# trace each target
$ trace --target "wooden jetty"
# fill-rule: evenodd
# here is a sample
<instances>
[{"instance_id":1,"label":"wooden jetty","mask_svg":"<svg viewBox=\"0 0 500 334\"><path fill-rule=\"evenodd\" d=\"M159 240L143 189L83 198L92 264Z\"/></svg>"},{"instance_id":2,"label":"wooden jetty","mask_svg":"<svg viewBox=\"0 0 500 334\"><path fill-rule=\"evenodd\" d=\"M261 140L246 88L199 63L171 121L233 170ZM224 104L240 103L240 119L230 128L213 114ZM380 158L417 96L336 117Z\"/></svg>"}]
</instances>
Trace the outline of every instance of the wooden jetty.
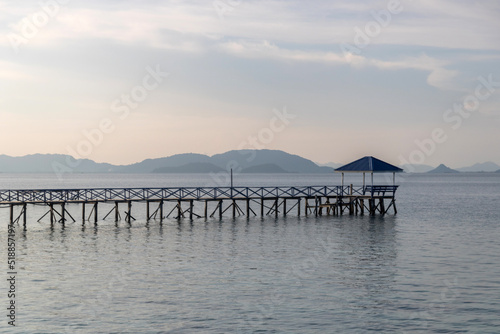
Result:
<instances>
[{"instance_id":1,"label":"wooden jetty","mask_svg":"<svg viewBox=\"0 0 500 334\"><path fill-rule=\"evenodd\" d=\"M123 219L118 208L125 205L123 220L130 222L135 219L132 214L133 203L145 203L146 220L162 220L169 217L193 219L215 217L221 218L225 215L242 216L288 215L294 211L298 215L339 215L346 214L355 215L359 214L382 215L387 214L391 208L396 214L395 193L399 186L350 186L298 186L276 187L189 187L167 188L110 188L88 189L45 189L23 190L0 190L0 207L10 207L10 223L22 223L26 226L28 205L42 205L47 207L47 211L38 221L48 216L51 223L57 222L64 223L69 220L77 221L68 209L70 206L81 205L81 217L82 222L93 221L96 225L100 218L105 219L111 216L116 221ZM108 204L112 203L111 210L100 216L102 204Z\"/></svg>"},{"instance_id":2,"label":"wooden jetty","mask_svg":"<svg viewBox=\"0 0 500 334\"><path fill-rule=\"evenodd\" d=\"M22 222L26 227L28 205L46 205L47 210L38 221L48 216L51 223L59 222L63 224L70 219L77 222L67 207L77 204L81 205L81 218L82 222L93 221L96 225L99 220L100 204L106 204L108 212L102 216L103 221L111 216L116 222L122 219L119 209L120 205L126 205L123 219L130 223L135 219L132 214L133 203L145 203L146 220L162 220L170 217L190 219L216 217L220 219L229 214L233 217L242 216L288 215L295 210L297 215L340 215L387 214L391 208L396 215L395 193L398 187L395 183L395 173L403 170L369 155L339 168L335 171L342 173L342 184L338 186L288 186L266 187L234 187L231 174L231 186L227 187L126 188L65 189L5 190L0 190L0 207L10 207L10 224ZM389 173L393 173L393 185L373 185L373 173ZM344 173L363 173L363 186L344 185ZM365 173L371 173L371 185L365 185ZM109 204L113 205L109 211Z\"/></svg>"}]
</instances>

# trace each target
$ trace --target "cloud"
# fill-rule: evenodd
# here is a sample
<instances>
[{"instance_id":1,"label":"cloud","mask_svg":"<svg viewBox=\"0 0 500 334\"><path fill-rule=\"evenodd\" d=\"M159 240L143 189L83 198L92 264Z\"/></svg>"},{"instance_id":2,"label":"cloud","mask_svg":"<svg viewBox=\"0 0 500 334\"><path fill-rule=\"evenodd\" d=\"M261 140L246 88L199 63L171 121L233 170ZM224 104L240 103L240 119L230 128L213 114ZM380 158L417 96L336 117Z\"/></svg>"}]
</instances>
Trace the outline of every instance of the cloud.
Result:
<instances>
[{"instance_id":1,"label":"cloud","mask_svg":"<svg viewBox=\"0 0 500 334\"><path fill-rule=\"evenodd\" d=\"M365 3L367 1L328 1L312 0L306 3L297 0L283 1L258 1L240 1L221 21L211 1L167 1L146 3L131 1L124 6L114 2L101 2L91 1L83 3L72 2L62 8L54 19L57 23L43 28L46 42L55 42L62 38L104 38L125 43L140 43L188 51L198 51L200 46L187 40L191 37L218 36L243 39L268 40L278 43L296 43L306 45L318 44L325 45L352 43L355 27L363 28L369 22L374 20L370 13L386 9L386 2ZM453 1L417 1L401 0L403 11L391 18L388 26L383 28L381 35L372 40L372 45L415 45L445 48L486 49L500 50L498 31L500 30L500 5L495 1L457 3ZM41 10L41 6L23 7L16 1L0 3L0 18L7 18L0 25L0 31L15 31L12 20L22 20ZM186 35L185 44L162 39L163 31L173 31Z\"/></svg>"},{"instance_id":2,"label":"cloud","mask_svg":"<svg viewBox=\"0 0 500 334\"><path fill-rule=\"evenodd\" d=\"M256 58L276 60L321 63L333 65L348 65L360 69L364 67L374 67L383 70L396 70L411 69L429 72L427 83L432 86L440 89L449 90L455 90L459 89L453 83L453 79L458 75L458 71L444 68L449 62L433 58L423 54L418 57L411 57L400 60L390 61L369 58L359 55L355 55L351 54L346 57L338 53L330 52L295 50L281 48L276 45L266 41L257 42L253 41L233 41L221 43L219 49L232 55L245 58Z\"/></svg>"},{"instance_id":3,"label":"cloud","mask_svg":"<svg viewBox=\"0 0 500 334\"><path fill-rule=\"evenodd\" d=\"M19 18L19 13L14 7L9 11L17 14L18 20L7 25L0 25L0 29L6 37L0 40L1 45L10 46L12 37L17 35L17 40L22 39L27 42L22 44L34 45L40 48L57 46L67 40L108 40L116 43L145 46L161 49L177 50L187 52L199 52L201 49L197 41L202 34L196 31L192 32L188 29L184 29L189 22L195 26L194 21L197 17L187 17L182 13L182 9L163 8L165 7L143 9L110 11L102 8L82 8L62 7L53 15L47 15L40 6L39 8L34 8L23 16ZM33 25L33 18L38 13L49 18L41 25ZM26 36L26 31L30 31L30 36ZM31 34L34 28L37 34ZM34 27L27 30L26 26Z\"/></svg>"},{"instance_id":4,"label":"cloud","mask_svg":"<svg viewBox=\"0 0 500 334\"><path fill-rule=\"evenodd\" d=\"M224 52L240 57L249 58L264 58L278 60L285 60L311 62L317 62L335 64L344 64L348 63L347 59L342 55L336 53L330 52L295 50L281 48L267 41L256 42L250 41L242 41L238 42L232 41L219 44L218 48Z\"/></svg>"},{"instance_id":5,"label":"cloud","mask_svg":"<svg viewBox=\"0 0 500 334\"><path fill-rule=\"evenodd\" d=\"M65 29L57 29L53 38L75 38L75 34L78 38L93 39L91 38L107 39L115 42L127 44L136 44L161 49L165 49L176 50L186 52L197 52L201 51L201 47L197 41L197 36L188 32L184 32L172 25L170 19L163 9L155 12L141 10L135 11L120 11L112 13L104 12L98 10L82 9L58 17L58 23Z\"/></svg>"},{"instance_id":6,"label":"cloud","mask_svg":"<svg viewBox=\"0 0 500 334\"><path fill-rule=\"evenodd\" d=\"M417 57L412 57L397 61L366 60L367 62L378 68L383 69L395 70L404 69L412 69L430 72L427 78L427 83L431 86L444 90L460 90L460 88L453 84L453 80L459 73L459 71L447 69L444 67L449 64L449 62L430 57L424 54Z\"/></svg>"},{"instance_id":7,"label":"cloud","mask_svg":"<svg viewBox=\"0 0 500 334\"><path fill-rule=\"evenodd\" d=\"M445 90L462 90L454 85L454 80L458 76L459 72L455 70L450 70L442 68L433 68L427 79L428 84L437 88Z\"/></svg>"}]
</instances>

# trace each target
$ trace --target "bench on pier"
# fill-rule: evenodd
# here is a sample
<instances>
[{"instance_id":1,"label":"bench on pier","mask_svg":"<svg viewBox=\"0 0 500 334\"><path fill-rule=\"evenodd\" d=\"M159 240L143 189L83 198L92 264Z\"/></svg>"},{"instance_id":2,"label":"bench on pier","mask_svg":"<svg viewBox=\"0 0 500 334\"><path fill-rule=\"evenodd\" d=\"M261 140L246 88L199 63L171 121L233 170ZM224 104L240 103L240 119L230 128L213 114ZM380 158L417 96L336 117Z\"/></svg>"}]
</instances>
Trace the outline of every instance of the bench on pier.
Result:
<instances>
[{"instance_id":1,"label":"bench on pier","mask_svg":"<svg viewBox=\"0 0 500 334\"><path fill-rule=\"evenodd\" d=\"M373 197L374 195L381 196L386 196L386 193L388 193L388 196L394 197L396 191L398 187L397 185L369 185L364 187L363 193L364 195L369 194Z\"/></svg>"}]
</instances>

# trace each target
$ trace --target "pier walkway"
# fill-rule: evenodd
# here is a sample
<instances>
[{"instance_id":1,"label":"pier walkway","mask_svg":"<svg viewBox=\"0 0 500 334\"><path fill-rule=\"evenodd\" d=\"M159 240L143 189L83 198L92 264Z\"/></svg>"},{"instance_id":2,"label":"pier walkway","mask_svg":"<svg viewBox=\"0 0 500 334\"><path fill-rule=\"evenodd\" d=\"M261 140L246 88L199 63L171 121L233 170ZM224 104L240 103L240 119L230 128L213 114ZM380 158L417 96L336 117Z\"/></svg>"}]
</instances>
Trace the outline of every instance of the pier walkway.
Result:
<instances>
[{"instance_id":1,"label":"pier walkway","mask_svg":"<svg viewBox=\"0 0 500 334\"><path fill-rule=\"evenodd\" d=\"M261 216L268 215L288 214L294 209L300 217L303 206L305 215L321 215L364 214L366 210L370 215L387 214L391 207L396 214L395 195L398 186L289 186L267 187L192 187L160 188L106 188L84 189L44 189L22 190L0 190L0 207L10 207L10 223L22 221L26 225L27 205L47 205L48 211L38 221L49 215L51 223L58 222L63 223L69 219L76 221L68 210L68 206L74 204L82 204L82 222L93 220L96 224L99 220L98 209L99 204L112 203L113 207L102 219L114 214L115 222L121 219L119 204L126 204L125 220L129 222L135 219L132 215L132 203L145 203L147 220L155 219L162 220L173 215L177 218L212 217L217 216L221 219L226 212L232 212L233 217L238 215L257 216L259 211ZM91 209L87 216L85 208L89 205ZM194 203L202 203L203 207L200 212L199 204ZM169 211L165 216L164 212L167 206ZM18 206L22 210L15 210Z\"/></svg>"}]
</instances>

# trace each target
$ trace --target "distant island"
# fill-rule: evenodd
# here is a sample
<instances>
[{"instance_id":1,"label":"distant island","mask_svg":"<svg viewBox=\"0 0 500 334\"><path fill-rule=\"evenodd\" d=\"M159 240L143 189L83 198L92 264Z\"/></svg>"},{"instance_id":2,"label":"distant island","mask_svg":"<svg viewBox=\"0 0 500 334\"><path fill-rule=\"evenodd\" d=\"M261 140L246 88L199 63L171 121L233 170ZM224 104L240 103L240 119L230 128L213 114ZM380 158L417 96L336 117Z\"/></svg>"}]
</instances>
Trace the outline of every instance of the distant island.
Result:
<instances>
[{"instance_id":1,"label":"distant island","mask_svg":"<svg viewBox=\"0 0 500 334\"><path fill-rule=\"evenodd\" d=\"M37 154L20 157L12 157L0 154L0 172L9 173L108 173L214 173L233 170L237 173L303 173L307 174L328 173L334 172L334 168L326 166L320 166L312 161L299 156L276 150L235 150L211 156L193 153L179 154L168 157L153 159L147 159L141 162L128 165L114 165L106 163L98 163L88 159L76 160L69 155L51 154Z\"/></svg>"},{"instance_id":2,"label":"distant island","mask_svg":"<svg viewBox=\"0 0 500 334\"><path fill-rule=\"evenodd\" d=\"M492 162L485 162L483 163L477 163L473 165L468 167L458 168L456 169L460 172L496 172L498 171L500 166Z\"/></svg>"},{"instance_id":3,"label":"distant island","mask_svg":"<svg viewBox=\"0 0 500 334\"><path fill-rule=\"evenodd\" d=\"M440 164L439 166L434 169L431 170L426 173L460 173L459 171L452 169L443 164Z\"/></svg>"},{"instance_id":4,"label":"distant island","mask_svg":"<svg viewBox=\"0 0 500 334\"><path fill-rule=\"evenodd\" d=\"M470 166L453 169L449 167L444 164L440 164L437 168L429 165L420 164L408 165L404 165L400 166L405 172L410 173L451 173L468 172L472 173L485 172L496 172L499 170L500 166L495 163L490 161L491 162L477 163Z\"/></svg>"},{"instance_id":5,"label":"distant island","mask_svg":"<svg viewBox=\"0 0 500 334\"><path fill-rule=\"evenodd\" d=\"M112 173L218 173L232 169L237 173L302 173L307 174L330 173L344 164L331 162L326 164L319 164L305 158L278 150L235 150L211 156L202 154L190 153L178 154L167 157L148 159L137 163L126 165L115 165L107 163L98 163L89 159L74 159L71 155L53 154L37 154L15 157L0 154L0 173ZM447 173L470 172L495 172L500 173L500 166L492 162L483 162L467 167L452 169L442 164L435 168L429 165L404 165L400 166L408 173Z\"/></svg>"}]
</instances>

